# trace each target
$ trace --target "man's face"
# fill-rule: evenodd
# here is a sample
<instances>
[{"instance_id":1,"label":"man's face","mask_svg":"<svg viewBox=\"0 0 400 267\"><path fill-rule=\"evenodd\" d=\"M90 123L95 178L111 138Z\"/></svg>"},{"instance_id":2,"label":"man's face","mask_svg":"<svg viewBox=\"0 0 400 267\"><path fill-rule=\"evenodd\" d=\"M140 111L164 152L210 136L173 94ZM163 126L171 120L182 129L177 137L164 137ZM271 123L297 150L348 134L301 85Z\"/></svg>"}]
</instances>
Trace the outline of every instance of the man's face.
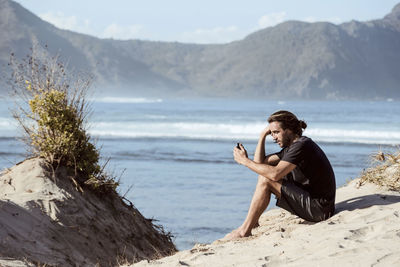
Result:
<instances>
[{"instance_id":1,"label":"man's face","mask_svg":"<svg viewBox=\"0 0 400 267\"><path fill-rule=\"evenodd\" d=\"M289 130L288 129L284 130L281 128L280 123L275 121L276 122L272 122L269 124L269 128L271 131L271 135L275 143L276 142L281 148L286 147L290 145L292 143L293 139L293 133Z\"/></svg>"}]
</instances>

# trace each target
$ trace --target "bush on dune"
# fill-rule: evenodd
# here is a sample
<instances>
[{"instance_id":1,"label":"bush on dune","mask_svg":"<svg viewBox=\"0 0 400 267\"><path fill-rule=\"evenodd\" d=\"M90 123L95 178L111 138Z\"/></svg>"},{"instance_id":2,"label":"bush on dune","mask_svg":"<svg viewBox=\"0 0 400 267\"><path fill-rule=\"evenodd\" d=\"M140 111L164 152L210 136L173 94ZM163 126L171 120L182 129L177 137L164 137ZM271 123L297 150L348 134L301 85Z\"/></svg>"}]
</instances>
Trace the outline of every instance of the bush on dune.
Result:
<instances>
[{"instance_id":1,"label":"bush on dune","mask_svg":"<svg viewBox=\"0 0 400 267\"><path fill-rule=\"evenodd\" d=\"M10 61L11 77L9 81L15 101L13 115L23 130L23 140L27 145L29 156L43 158L46 163L44 173L49 179L70 179L75 186L71 187L68 180L66 187L59 183L62 189L72 190L68 201L63 202L64 193L47 199L34 199L39 207L45 206L50 208L41 208L44 217L37 218L34 212L32 216L41 221L50 234L42 234L38 243L34 242L31 250L27 250L20 254L20 244L15 243L18 251L17 256L22 255L30 260L37 261L37 255L47 255L48 245L53 247L52 242L62 243L56 248L67 247L68 251L57 249L57 257L50 260L72 265L73 259L77 262L103 261L104 265L117 264L122 257L131 262L146 259L151 259L169 255L176 251L171 234L165 232L161 226L154 225L152 221L143 217L130 201L119 195L116 190L118 183L114 177L104 171L105 165L100 164L100 153L87 130L90 105L87 101L87 95L92 79L90 75L83 73L76 73L68 70L58 57L51 57L45 48L35 47L30 55L22 59L18 59L12 53ZM18 179L24 180L37 177L19 175ZM57 240L51 233L56 231L59 235ZM78 232L73 229L69 225L77 225ZM77 250L82 249L77 253L73 252L74 243ZM80 194L85 189L89 189L87 194ZM85 246L93 240L89 249ZM77 209L82 203L83 209ZM56 215L50 214L56 209ZM32 227L41 227L42 223ZM40 196L31 195L33 199Z\"/></svg>"},{"instance_id":2,"label":"bush on dune","mask_svg":"<svg viewBox=\"0 0 400 267\"><path fill-rule=\"evenodd\" d=\"M360 185L364 184L367 182L376 184L380 186L385 187L391 190L400 191L400 150L394 153L387 153L379 152L374 156L374 160L379 163L377 165L366 170L361 174L360 181Z\"/></svg>"},{"instance_id":3,"label":"bush on dune","mask_svg":"<svg viewBox=\"0 0 400 267\"><path fill-rule=\"evenodd\" d=\"M118 183L114 178L104 172L104 168L99 165L100 154L87 131L87 121L90 111L86 96L92 80L90 75L84 75L71 72L60 62L59 57L51 57L45 48L36 47L26 58L19 60L12 54L9 64L12 70L10 84L12 88L12 93L16 100L16 107L13 111L13 115L23 129L24 135L23 139L27 145L31 156L44 158L55 170L60 166L66 166L73 174L73 180L77 185L87 185L99 192L115 191Z\"/></svg>"}]
</instances>

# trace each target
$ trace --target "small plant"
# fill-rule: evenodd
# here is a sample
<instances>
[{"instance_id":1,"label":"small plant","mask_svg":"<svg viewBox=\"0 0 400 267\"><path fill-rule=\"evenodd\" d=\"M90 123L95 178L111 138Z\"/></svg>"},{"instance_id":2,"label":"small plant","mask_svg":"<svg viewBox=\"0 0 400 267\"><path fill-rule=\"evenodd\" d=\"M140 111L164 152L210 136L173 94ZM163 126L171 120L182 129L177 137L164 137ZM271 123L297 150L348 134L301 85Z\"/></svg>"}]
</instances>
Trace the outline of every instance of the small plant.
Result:
<instances>
[{"instance_id":1,"label":"small plant","mask_svg":"<svg viewBox=\"0 0 400 267\"><path fill-rule=\"evenodd\" d=\"M381 151L377 153L373 156L373 160L377 163L375 166L368 169L364 171L361 175L359 183L361 185L367 182L376 184L380 186L386 187L392 190L396 191L400 191L400 150L396 153L385 153Z\"/></svg>"},{"instance_id":2,"label":"small plant","mask_svg":"<svg viewBox=\"0 0 400 267\"><path fill-rule=\"evenodd\" d=\"M49 56L47 49L37 47L25 58L19 61L12 53L9 65L12 69L11 80L12 94L16 100L16 109L12 111L14 118L18 121L24 132L24 140L32 156L43 158L56 169L60 166L64 166L73 172L76 180L100 191L115 190L118 184L113 178L104 173L104 169L99 164L99 151L93 143L90 136L87 132L87 121L90 111L86 96L92 80L90 75L76 74L68 71L58 56L54 57Z\"/></svg>"}]
</instances>

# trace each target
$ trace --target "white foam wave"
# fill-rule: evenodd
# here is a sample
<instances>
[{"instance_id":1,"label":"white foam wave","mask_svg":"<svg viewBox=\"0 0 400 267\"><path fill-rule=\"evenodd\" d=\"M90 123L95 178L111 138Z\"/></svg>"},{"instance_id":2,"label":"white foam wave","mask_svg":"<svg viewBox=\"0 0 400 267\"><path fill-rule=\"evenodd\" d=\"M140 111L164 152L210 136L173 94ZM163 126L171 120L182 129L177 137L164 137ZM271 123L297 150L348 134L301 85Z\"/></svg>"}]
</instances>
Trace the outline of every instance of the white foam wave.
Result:
<instances>
[{"instance_id":1,"label":"white foam wave","mask_svg":"<svg viewBox=\"0 0 400 267\"><path fill-rule=\"evenodd\" d=\"M21 128L18 127L16 120L9 118L1 118L0 116L0 137L3 138L11 138L16 137L16 136L21 134L21 131L20 133Z\"/></svg>"},{"instance_id":2,"label":"white foam wave","mask_svg":"<svg viewBox=\"0 0 400 267\"><path fill-rule=\"evenodd\" d=\"M377 144L384 144L395 145L400 144L400 131L388 130L382 130L378 131L372 130L345 129L326 129L317 128L313 129L308 129L303 133L309 136L316 140L324 141L329 142L349 142L354 143Z\"/></svg>"},{"instance_id":3,"label":"white foam wave","mask_svg":"<svg viewBox=\"0 0 400 267\"><path fill-rule=\"evenodd\" d=\"M15 129L17 126L16 120L8 118L1 118L0 116L0 128L3 129L7 129L7 130L11 129Z\"/></svg>"},{"instance_id":4,"label":"white foam wave","mask_svg":"<svg viewBox=\"0 0 400 267\"><path fill-rule=\"evenodd\" d=\"M190 122L170 122L161 121L157 122L107 122L91 123L90 134L101 137L130 138L164 138L184 138L214 140L258 140L259 133L265 126L265 122L241 123L236 123L232 122L222 123ZM400 145L400 127L394 127L376 130L327 128L322 127L316 128L310 127L303 133L317 141L339 143L381 144L384 145ZM0 118L0 136L5 137L10 136L14 136L18 127L14 119L8 118Z\"/></svg>"},{"instance_id":5,"label":"white foam wave","mask_svg":"<svg viewBox=\"0 0 400 267\"><path fill-rule=\"evenodd\" d=\"M120 137L129 137L133 138L142 137L177 137L201 139L235 139L239 138L244 139L252 139L256 138L259 127L259 125L248 124L248 125L219 124L205 123L194 123L180 122L168 123L164 122L160 123L136 123L132 124L103 122L101 123L94 124L91 131L91 134L99 136Z\"/></svg>"},{"instance_id":6,"label":"white foam wave","mask_svg":"<svg viewBox=\"0 0 400 267\"><path fill-rule=\"evenodd\" d=\"M231 140L258 140L259 132L265 127L265 123L251 123L245 124L223 123L204 123L182 122L171 122L173 123L161 122L149 123L145 122L135 123L103 122L92 125L91 134L98 136L111 137L140 138L138 137L176 137L200 139ZM339 129L316 128L312 129L307 129L304 134L312 138L317 141L328 142L345 142L367 144L386 144L393 145L400 144L400 131L390 130L383 131L348 129Z\"/></svg>"},{"instance_id":7,"label":"white foam wave","mask_svg":"<svg viewBox=\"0 0 400 267\"><path fill-rule=\"evenodd\" d=\"M94 102L105 103L158 103L163 102L163 100L158 98L157 99L143 98L136 98L114 97L104 97L100 98L92 99Z\"/></svg>"}]
</instances>

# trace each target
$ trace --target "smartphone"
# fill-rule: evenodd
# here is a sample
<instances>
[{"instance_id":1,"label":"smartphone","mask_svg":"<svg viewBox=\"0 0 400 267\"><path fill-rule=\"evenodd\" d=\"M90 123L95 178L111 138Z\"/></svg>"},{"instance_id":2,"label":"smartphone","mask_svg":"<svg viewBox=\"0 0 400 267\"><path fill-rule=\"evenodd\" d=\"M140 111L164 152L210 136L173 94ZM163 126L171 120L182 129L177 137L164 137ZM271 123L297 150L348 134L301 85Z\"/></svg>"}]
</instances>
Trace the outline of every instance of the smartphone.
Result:
<instances>
[{"instance_id":1,"label":"smartphone","mask_svg":"<svg viewBox=\"0 0 400 267\"><path fill-rule=\"evenodd\" d=\"M238 142L236 148L241 149L239 144Z\"/></svg>"}]
</instances>

